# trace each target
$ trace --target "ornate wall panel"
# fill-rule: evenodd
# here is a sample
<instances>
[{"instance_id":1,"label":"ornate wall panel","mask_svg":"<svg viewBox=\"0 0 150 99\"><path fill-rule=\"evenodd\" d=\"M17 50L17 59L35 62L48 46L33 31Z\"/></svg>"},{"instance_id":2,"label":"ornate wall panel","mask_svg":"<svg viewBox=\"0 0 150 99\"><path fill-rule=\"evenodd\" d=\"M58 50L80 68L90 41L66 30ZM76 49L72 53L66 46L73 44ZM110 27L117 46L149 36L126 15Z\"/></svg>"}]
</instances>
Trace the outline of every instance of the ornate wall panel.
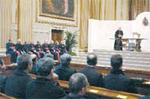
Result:
<instances>
[{"instance_id":1,"label":"ornate wall panel","mask_svg":"<svg viewBox=\"0 0 150 99\"><path fill-rule=\"evenodd\" d=\"M36 18L37 22L43 23L54 24L58 25L71 26L78 26L78 0L60 0L62 1L58 0L37 0L36 5L37 3L37 16Z\"/></svg>"}]
</instances>

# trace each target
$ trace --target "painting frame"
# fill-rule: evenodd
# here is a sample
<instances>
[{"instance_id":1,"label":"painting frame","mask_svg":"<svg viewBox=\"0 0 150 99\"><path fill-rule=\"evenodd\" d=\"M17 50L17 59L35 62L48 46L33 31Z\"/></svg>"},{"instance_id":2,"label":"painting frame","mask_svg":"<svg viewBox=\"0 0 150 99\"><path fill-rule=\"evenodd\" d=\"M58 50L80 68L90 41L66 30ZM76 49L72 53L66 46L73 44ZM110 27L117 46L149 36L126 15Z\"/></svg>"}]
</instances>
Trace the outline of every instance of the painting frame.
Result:
<instances>
[{"instance_id":1,"label":"painting frame","mask_svg":"<svg viewBox=\"0 0 150 99\"><path fill-rule=\"evenodd\" d=\"M71 0L74 2L73 5L74 9L73 7L73 11L72 15L73 13L72 17L67 17L62 15L58 15L51 13L43 13L42 9L43 5L42 7L42 1L44 0L37 0L37 18L36 18L38 22L43 23L47 23L59 25L73 26L77 26L78 24L78 0Z\"/></svg>"}]
</instances>

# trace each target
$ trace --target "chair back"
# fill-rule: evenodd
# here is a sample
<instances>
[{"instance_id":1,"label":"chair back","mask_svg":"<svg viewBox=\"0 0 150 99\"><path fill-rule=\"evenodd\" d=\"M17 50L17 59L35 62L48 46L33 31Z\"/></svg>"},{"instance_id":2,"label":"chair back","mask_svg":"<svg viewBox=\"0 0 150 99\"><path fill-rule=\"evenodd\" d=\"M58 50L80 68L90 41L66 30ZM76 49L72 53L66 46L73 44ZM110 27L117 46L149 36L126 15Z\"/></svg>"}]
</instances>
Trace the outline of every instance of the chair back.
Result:
<instances>
[{"instance_id":1,"label":"chair back","mask_svg":"<svg viewBox=\"0 0 150 99\"><path fill-rule=\"evenodd\" d=\"M141 34L140 34L136 32L133 33L133 38L140 38Z\"/></svg>"}]
</instances>

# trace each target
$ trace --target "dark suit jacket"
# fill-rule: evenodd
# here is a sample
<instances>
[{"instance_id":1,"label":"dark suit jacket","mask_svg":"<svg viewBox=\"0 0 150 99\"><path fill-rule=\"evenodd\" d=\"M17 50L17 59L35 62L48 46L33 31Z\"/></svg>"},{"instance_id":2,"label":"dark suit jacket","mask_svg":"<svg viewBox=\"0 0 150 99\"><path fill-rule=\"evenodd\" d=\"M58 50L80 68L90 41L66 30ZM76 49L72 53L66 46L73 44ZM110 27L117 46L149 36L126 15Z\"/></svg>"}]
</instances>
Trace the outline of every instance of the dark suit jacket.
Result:
<instances>
[{"instance_id":1,"label":"dark suit jacket","mask_svg":"<svg viewBox=\"0 0 150 99\"><path fill-rule=\"evenodd\" d=\"M13 74L14 75L12 75L9 77L8 78L6 81L5 90L5 94L10 95L8 96L12 96L18 98L24 99L26 95L26 87L28 82L31 81L31 78L26 72L22 71L16 69Z\"/></svg>"},{"instance_id":2,"label":"dark suit jacket","mask_svg":"<svg viewBox=\"0 0 150 99\"><path fill-rule=\"evenodd\" d=\"M6 44L6 51L10 49L10 48L13 44L14 43L8 42Z\"/></svg>"},{"instance_id":3,"label":"dark suit jacket","mask_svg":"<svg viewBox=\"0 0 150 99\"><path fill-rule=\"evenodd\" d=\"M90 66L86 66L81 70L79 72L84 74L84 76L85 74L87 78L90 84L90 85L95 86L103 86L103 78L101 74L99 73L97 73L96 69L94 67Z\"/></svg>"},{"instance_id":4,"label":"dark suit jacket","mask_svg":"<svg viewBox=\"0 0 150 99\"><path fill-rule=\"evenodd\" d=\"M54 72L57 74L58 74L60 80L64 80L68 81L70 77L73 73L76 73L76 71L68 66L62 66L61 64L59 65L58 65Z\"/></svg>"},{"instance_id":5,"label":"dark suit jacket","mask_svg":"<svg viewBox=\"0 0 150 99\"><path fill-rule=\"evenodd\" d=\"M65 92L59 87L58 87L54 81L44 78L36 78L36 79L30 82L27 87L26 95L27 99L59 99L65 96Z\"/></svg>"},{"instance_id":6,"label":"dark suit jacket","mask_svg":"<svg viewBox=\"0 0 150 99\"><path fill-rule=\"evenodd\" d=\"M79 95L75 94L77 95L68 94L70 95L66 95L63 99L87 99L87 97L83 95Z\"/></svg>"},{"instance_id":7,"label":"dark suit jacket","mask_svg":"<svg viewBox=\"0 0 150 99\"><path fill-rule=\"evenodd\" d=\"M4 92L5 86L6 81L7 77L3 75L0 75L0 92Z\"/></svg>"},{"instance_id":8,"label":"dark suit jacket","mask_svg":"<svg viewBox=\"0 0 150 99\"><path fill-rule=\"evenodd\" d=\"M60 54L60 55L64 55L62 54L66 53L66 48L65 44L59 44Z\"/></svg>"},{"instance_id":9,"label":"dark suit jacket","mask_svg":"<svg viewBox=\"0 0 150 99\"><path fill-rule=\"evenodd\" d=\"M23 45L19 43L17 43L16 46L16 50L18 51L22 51Z\"/></svg>"},{"instance_id":10,"label":"dark suit jacket","mask_svg":"<svg viewBox=\"0 0 150 99\"><path fill-rule=\"evenodd\" d=\"M121 70L115 71L112 70L104 79L104 83L106 88L120 91L135 92L136 92L136 89L134 83L129 79L125 76Z\"/></svg>"}]
</instances>

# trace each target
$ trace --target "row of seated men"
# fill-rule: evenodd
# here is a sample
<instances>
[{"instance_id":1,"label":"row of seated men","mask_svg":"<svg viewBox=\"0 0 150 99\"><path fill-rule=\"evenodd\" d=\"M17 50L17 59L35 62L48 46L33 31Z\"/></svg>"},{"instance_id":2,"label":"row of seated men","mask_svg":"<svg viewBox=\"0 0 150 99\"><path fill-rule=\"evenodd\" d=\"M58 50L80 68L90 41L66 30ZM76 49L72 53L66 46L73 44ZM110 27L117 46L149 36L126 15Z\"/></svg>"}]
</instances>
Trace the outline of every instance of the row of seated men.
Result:
<instances>
[{"instance_id":1,"label":"row of seated men","mask_svg":"<svg viewBox=\"0 0 150 99\"><path fill-rule=\"evenodd\" d=\"M37 44L33 44L32 42L30 43L25 42L23 45L19 39L16 44L14 43L10 40L6 43L6 54L10 56L11 57L11 61L12 63L16 63L17 56L24 53L32 53L36 54L39 58L43 57L45 53L49 53L53 54L55 59L58 59L58 55L62 55L62 54L67 52L66 47L64 43L64 42L59 43L57 42L53 43L55 42L49 43L45 41L43 44L40 44L39 40L38 42L37 40Z\"/></svg>"},{"instance_id":2,"label":"row of seated men","mask_svg":"<svg viewBox=\"0 0 150 99\"><path fill-rule=\"evenodd\" d=\"M110 72L107 76L103 77L101 74L97 73L95 68L94 67L97 63L97 58L95 54L93 53L89 53L87 57L87 66L86 66L77 73L76 71L69 67L69 66L71 59L70 55L66 54L61 55L60 64L54 68L54 63L53 59L47 56L38 60L36 66L36 79L32 80L31 76L29 75L29 71L31 71L33 67L31 66L32 64L32 60L31 56L27 54L19 56L17 59L17 64L18 64L11 76L7 77L1 75L0 81L1 91L10 96L23 99L27 98L28 99L80 99L89 99L87 98L85 93L88 85L105 87L105 88L122 91L132 92L136 93L136 89L134 83L130 81L130 79L126 77L121 69L121 68L123 61L121 55L113 55L111 58L111 64L112 68ZM69 94L66 94L64 90L63 89L59 87L58 79L63 80L69 80ZM141 99L143 98L142 96Z\"/></svg>"}]
</instances>

